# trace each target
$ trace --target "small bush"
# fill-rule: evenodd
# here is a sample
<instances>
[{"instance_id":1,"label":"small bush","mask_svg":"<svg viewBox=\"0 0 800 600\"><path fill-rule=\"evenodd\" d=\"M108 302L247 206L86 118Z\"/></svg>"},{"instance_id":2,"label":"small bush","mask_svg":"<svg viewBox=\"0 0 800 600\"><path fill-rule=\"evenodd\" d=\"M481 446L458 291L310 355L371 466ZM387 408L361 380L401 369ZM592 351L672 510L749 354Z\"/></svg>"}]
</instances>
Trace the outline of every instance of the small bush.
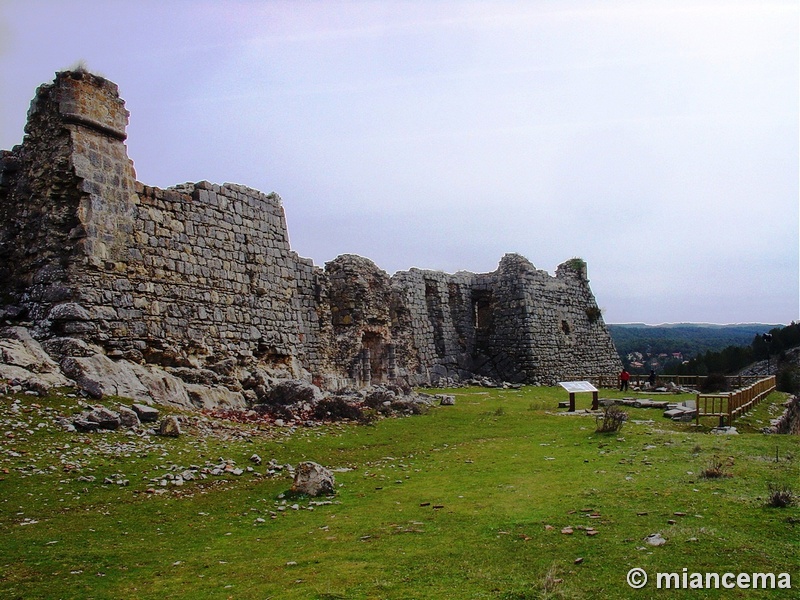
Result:
<instances>
[{"instance_id":1,"label":"small bush","mask_svg":"<svg viewBox=\"0 0 800 600\"><path fill-rule=\"evenodd\" d=\"M701 473L701 477L708 479L714 479L726 477L731 477L732 475L725 470L725 466L717 456L713 456L711 462Z\"/></svg>"},{"instance_id":2,"label":"small bush","mask_svg":"<svg viewBox=\"0 0 800 600\"><path fill-rule=\"evenodd\" d=\"M586 309L586 314L588 319L590 323L594 323L599 320L602 315L602 311L599 307L595 306L591 306Z\"/></svg>"},{"instance_id":3,"label":"small bush","mask_svg":"<svg viewBox=\"0 0 800 600\"><path fill-rule=\"evenodd\" d=\"M360 424L365 425L371 425L377 421L379 417L378 410L367 408L362 410L361 416L358 420Z\"/></svg>"},{"instance_id":4,"label":"small bush","mask_svg":"<svg viewBox=\"0 0 800 600\"><path fill-rule=\"evenodd\" d=\"M785 484L780 485L769 483L768 485L769 497L768 495L767 506L775 508L785 508L793 505L795 501L795 496L791 487Z\"/></svg>"},{"instance_id":5,"label":"small bush","mask_svg":"<svg viewBox=\"0 0 800 600\"><path fill-rule=\"evenodd\" d=\"M579 257L574 257L565 262L568 266L574 271L578 273L584 272L587 266L586 261Z\"/></svg>"},{"instance_id":6,"label":"small bush","mask_svg":"<svg viewBox=\"0 0 800 600\"><path fill-rule=\"evenodd\" d=\"M596 432L601 433L610 433L619 431L624 423L628 418L628 413L623 410L617 405L610 405L605 408L602 416L596 417L597 425Z\"/></svg>"},{"instance_id":7,"label":"small bush","mask_svg":"<svg viewBox=\"0 0 800 600\"><path fill-rule=\"evenodd\" d=\"M430 406L422 403L405 400L394 400L390 406L391 410L400 413L414 415L423 415L428 413L430 409Z\"/></svg>"},{"instance_id":8,"label":"small bush","mask_svg":"<svg viewBox=\"0 0 800 600\"><path fill-rule=\"evenodd\" d=\"M727 377L723 374L719 373L712 373L707 376L702 385L700 391L704 393L728 392L730 389Z\"/></svg>"},{"instance_id":9,"label":"small bush","mask_svg":"<svg viewBox=\"0 0 800 600\"><path fill-rule=\"evenodd\" d=\"M800 367L794 366L781 368L778 373L776 380L776 386L778 391L786 392L795 395L800 394Z\"/></svg>"},{"instance_id":10,"label":"small bush","mask_svg":"<svg viewBox=\"0 0 800 600\"><path fill-rule=\"evenodd\" d=\"M68 72L69 71L80 73L90 73L87 63L85 59L79 59L68 68Z\"/></svg>"},{"instance_id":11,"label":"small bush","mask_svg":"<svg viewBox=\"0 0 800 600\"><path fill-rule=\"evenodd\" d=\"M363 419L362 408L349 402L344 398L335 396L330 398L325 398L321 400L314 406L313 413L313 418L320 420L337 421L346 419L359 421Z\"/></svg>"}]
</instances>

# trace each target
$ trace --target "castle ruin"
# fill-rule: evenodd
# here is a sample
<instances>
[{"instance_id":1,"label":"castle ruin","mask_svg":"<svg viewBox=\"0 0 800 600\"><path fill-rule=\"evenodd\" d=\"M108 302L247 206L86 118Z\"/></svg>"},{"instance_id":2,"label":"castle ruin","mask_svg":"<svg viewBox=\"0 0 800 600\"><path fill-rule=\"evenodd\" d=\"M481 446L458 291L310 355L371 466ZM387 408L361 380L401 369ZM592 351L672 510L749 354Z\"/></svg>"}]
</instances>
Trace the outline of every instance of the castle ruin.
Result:
<instances>
[{"instance_id":1,"label":"castle ruin","mask_svg":"<svg viewBox=\"0 0 800 600\"><path fill-rule=\"evenodd\" d=\"M617 373L621 364L588 283L585 263L579 259L565 261L552 277L519 255L505 255L494 273L447 273L414 269L390 276L369 260L355 255L342 255L320 268L290 249L281 198L238 185L203 182L159 189L138 182L124 142L129 115L114 83L84 71L66 71L39 88L31 105L23 143L0 155L0 317L11 324L22 323L60 359L81 353L86 343L99 348L111 359L168 367L204 368L222 364L258 367L331 390L394 382L416 385L481 376L512 382L538 384Z\"/></svg>"}]
</instances>

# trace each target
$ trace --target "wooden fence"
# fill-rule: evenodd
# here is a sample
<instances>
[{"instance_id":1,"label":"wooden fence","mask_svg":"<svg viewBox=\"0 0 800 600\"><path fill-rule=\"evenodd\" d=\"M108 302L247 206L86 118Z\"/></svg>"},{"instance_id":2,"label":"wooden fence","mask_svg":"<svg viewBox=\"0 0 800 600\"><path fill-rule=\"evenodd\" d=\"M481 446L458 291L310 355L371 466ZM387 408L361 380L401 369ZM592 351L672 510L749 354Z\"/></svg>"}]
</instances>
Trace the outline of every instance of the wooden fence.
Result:
<instances>
[{"instance_id":1,"label":"wooden fence","mask_svg":"<svg viewBox=\"0 0 800 600\"><path fill-rule=\"evenodd\" d=\"M699 424L700 416L708 416L727 417L725 425L731 425L735 419L755 406L776 388L776 379L774 375L759 380L743 388L730 393L710 394L697 394L696 401L696 420Z\"/></svg>"},{"instance_id":2,"label":"wooden fence","mask_svg":"<svg viewBox=\"0 0 800 600\"><path fill-rule=\"evenodd\" d=\"M673 375L659 374L657 377L657 386L669 383L682 387L696 389L700 389L707 378L706 376L686 375ZM737 375L735 376L726 376L730 388L735 389L743 388L752 385L764 377L762 376L747 376ZM607 376L592 376L584 379L599 388L610 388L619 387L618 374ZM640 387L649 381L649 376L644 374L632 374L629 385Z\"/></svg>"}]
</instances>

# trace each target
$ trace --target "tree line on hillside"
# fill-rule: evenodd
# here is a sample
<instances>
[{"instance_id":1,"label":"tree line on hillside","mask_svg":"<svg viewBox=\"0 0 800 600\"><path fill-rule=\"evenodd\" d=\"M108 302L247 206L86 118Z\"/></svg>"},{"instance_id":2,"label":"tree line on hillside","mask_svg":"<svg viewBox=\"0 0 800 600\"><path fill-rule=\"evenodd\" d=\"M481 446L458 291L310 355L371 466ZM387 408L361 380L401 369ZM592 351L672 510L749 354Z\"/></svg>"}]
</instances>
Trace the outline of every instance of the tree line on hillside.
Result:
<instances>
[{"instance_id":1,"label":"tree line on hillside","mask_svg":"<svg viewBox=\"0 0 800 600\"><path fill-rule=\"evenodd\" d=\"M620 356L624 363L629 354L636 352L646 355L656 356L663 354L681 353L684 358L695 357L709 351L720 351L730 346L748 346L756 335L764 333L773 326L760 324L715 326L711 325L694 325L688 324L653 326L641 325L627 325L609 324L608 327Z\"/></svg>"}]
</instances>

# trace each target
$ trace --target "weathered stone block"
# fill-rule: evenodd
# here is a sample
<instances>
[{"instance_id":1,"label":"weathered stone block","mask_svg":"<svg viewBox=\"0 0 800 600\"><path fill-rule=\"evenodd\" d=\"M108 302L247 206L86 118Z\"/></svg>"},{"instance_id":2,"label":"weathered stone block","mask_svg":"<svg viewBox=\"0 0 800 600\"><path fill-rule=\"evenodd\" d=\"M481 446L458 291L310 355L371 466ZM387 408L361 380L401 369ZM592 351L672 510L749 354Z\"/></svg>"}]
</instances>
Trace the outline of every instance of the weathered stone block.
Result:
<instances>
[{"instance_id":1,"label":"weathered stone block","mask_svg":"<svg viewBox=\"0 0 800 600\"><path fill-rule=\"evenodd\" d=\"M295 469L294 481L291 490L293 493L306 494L313 497L321 495L330 495L335 493L335 479L332 472L317 463L311 461L300 463Z\"/></svg>"},{"instance_id":2,"label":"weathered stone block","mask_svg":"<svg viewBox=\"0 0 800 600\"><path fill-rule=\"evenodd\" d=\"M138 417L143 422L157 422L159 417L159 412L156 408L142 404L133 404L131 407Z\"/></svg>"},{"instance_id":3,"label":"weathered stone block","mask_svg":"<svg viewBox=\"0 0 800 600\"><path fill-rule=\"evenodd\" d=\"M158 433L163 436L172 437L178 437L182 434L180 424L177 416L173 415L170 415L163 418L160 423Z\"/></svg>"}]
</instances>

